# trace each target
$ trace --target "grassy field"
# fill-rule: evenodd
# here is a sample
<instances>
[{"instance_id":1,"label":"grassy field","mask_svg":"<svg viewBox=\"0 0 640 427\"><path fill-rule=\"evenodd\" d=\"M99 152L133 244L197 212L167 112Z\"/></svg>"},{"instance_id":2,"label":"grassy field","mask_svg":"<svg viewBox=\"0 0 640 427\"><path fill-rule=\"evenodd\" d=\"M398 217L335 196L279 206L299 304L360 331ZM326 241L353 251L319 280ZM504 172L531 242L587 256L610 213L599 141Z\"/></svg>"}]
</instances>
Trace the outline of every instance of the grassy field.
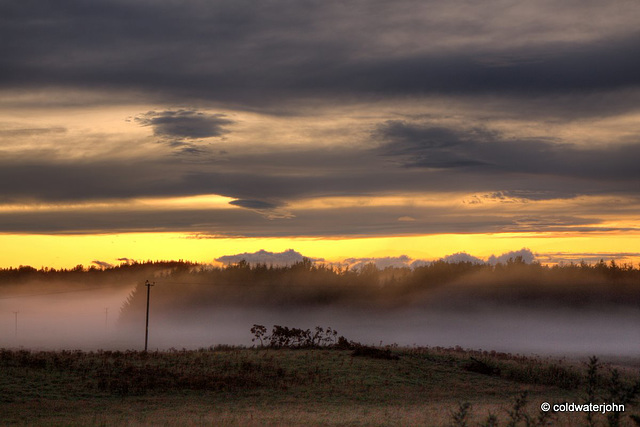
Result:
<instances>
[{"instance_id":1,"label":"grassy field","mask_svg":"<svg viewBox=\"0 0 640 427\"><path fill-rule=\"evenodd\" d=\"M148 352L32 352L24 350L0 350L0 412L3 425L352 425L588 425L585 413L550 414L551 418L539 419L541 402L585 402L590 391L596 402L609 402L613 399L631 399L637 378L635 373L625 369L615 371L604 365L589 379L587 363L528 358L504 354L471 352L458 349L393 349L359 351L322 348L312 349L221 348L194 351ZM619 425L635 425L631 417L637 408L628 403ZM615 425L616 420L594 413L596 425Z\"/></svg>"}]
</instances>

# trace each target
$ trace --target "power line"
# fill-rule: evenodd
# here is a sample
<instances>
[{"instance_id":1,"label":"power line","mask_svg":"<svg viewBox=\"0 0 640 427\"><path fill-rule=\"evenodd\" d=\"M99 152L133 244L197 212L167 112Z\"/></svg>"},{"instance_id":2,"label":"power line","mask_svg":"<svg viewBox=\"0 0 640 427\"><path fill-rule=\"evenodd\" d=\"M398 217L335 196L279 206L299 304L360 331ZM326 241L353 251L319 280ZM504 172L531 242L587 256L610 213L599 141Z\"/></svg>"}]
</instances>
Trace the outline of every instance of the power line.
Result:
<instances>
[{"instance_id":1,"label":"power line","mask_svg":"<svg viewBox=\"0 0 640 427\"><path fill-rule=\"evenodd\" d=\"M49 292L28 294L22 294L10 296L0 297L0 300L12 299L42 296L71 293L82 292L100 289L107 289L119 287L125 287L121 285L114 285L112 286L100 286L96 287L86 288L75 290L57 291L53 291Z\"/></svg>"},{"instance_id":2,"label":"power line","mask_svg":"<svg viewBox=\"0 0 640 427\"><path fill-rule=\"evenodd\" d=\"M103 289L108 289L120 287L126 287L122 285L114 285L112 286L101 286L79 289L75 290L57 291L53 291L40 293L22 294L17 295L0 297L0 300L23 298L42 296L61 294L81 292ZM237 284L212 283L192 282L163 282L160 284L167 285L195 285L222 286L237 286Z\"/></svg>"}]
</instances>

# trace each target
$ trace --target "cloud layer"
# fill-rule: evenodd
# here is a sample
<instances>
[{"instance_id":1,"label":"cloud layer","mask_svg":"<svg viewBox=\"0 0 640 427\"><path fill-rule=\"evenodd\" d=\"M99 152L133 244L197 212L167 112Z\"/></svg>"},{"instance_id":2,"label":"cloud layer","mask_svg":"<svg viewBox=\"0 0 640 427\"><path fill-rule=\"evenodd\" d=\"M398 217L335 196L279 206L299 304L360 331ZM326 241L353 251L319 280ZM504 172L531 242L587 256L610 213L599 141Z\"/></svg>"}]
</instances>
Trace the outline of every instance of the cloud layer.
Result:
<instances>
[{"instance_id":1,"label":"cloud layer","mask_svg":"<svg viewBox=\"0 0 640 427\"><path fill-rule=\"evenodd\" d=\"M276 253L263 250L260 250L254 253L244 253L232 255L225 255L214 260L216 261L225 264L225 265L234 264L244 261L251 265L262 264L270 266L286 266L301 262L305 259L303 255L292 249L290 249L280 253ZM321 259L307 258L312 261L319 262L324 261Z\"/></svg>"},{"instance_id":2,"label":"cloud layer","mask_svg":"<svg viewBox=\"0 0 640 427\"><path fill-rule=\"evenodd\" d=\"M637 84L640 67L637 27L638 6L630 3L604 8L597 2L537 2L533 6L513 5L508 8L499 0L473 5L467 3L405 0L390 5L383 1L355 2L348 8L337 2L292 2L281 0L260 4L248 1L180 2L120 2L100 0L89 4L68 0L51 4L34 0L3 4L0 36L3 40L0 81L7 87L38 85L93 86L115 89L139 88L167 97L190 97L260 105L271 104L293 97L332 97L339 94L408 95L431 93L569 93L577 91L608 90Z\"/></svg>"},{"instance_id":3,"label":"cloud layer","mask_svg":"<svg viewBox=\"0 0 640 427\"><path fill-rule=\"evenodd\" d=\"M338 2L242 1L130 2L98 0L27 1L0 4L0 209L0 233L102 233L136 231L179 231L208 236L393 236L447 233L553 232L574 233L638 232L640 133L640 34L637 29L640 6L633 2L610 4L594 1L515 3L493 0L481 4L414 0ZM215 194L233 199L228 206L166 208L172 199ZM141 208L139 199L166 199L162 208Z\"/></svg>"},{"instance_id":4,"label":"cloud layer","mask_svg":"<svg viewBox=\"0 0 640 427\"><path fill-rule=\"evenodd\" d=\"M262 250L252 253L244 253L232 255L226 255L215 259L215 261L228 265L244 261L251 265L261 264L277 266L290 265L301 262L306 258L316 263L325 263L325 259L316 259L304 256L292 249L279 253ZM405 254L397 257L383 257L347 258L338 262L338 266L359 270L367 266L372 265L381 270L388 268L414 268L430 264L434 260L413 259ZM536 256L527 247L517 251L512 251L498 255L492 255L486 260L464 253L459 253L448 255L439 260L449 263L469 262L479 264L505 264L510 261L520 258L524 263L531 263L537 260Z\"/></svg>"}]
</instances>

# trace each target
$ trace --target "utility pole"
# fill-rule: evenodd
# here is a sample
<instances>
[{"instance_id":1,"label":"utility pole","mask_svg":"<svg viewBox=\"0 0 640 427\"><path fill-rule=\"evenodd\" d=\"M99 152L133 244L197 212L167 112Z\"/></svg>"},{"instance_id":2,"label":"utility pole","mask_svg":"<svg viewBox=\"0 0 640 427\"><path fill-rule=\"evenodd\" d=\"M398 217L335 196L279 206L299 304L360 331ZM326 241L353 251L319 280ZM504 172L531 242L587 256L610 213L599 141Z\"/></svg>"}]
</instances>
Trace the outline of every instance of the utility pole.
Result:
<instances>
[{"instance_id":1,"label":"utility pole","mask_svg":"<svg viewBox=\"0 0 640 427\"><path fill-rule=\"evenodd\" d=\"M105 330L108 330L108 308L109 307L105 308Z\"/></svg>"},{"instance_id":2,"label":"utility pole","mask_svg":"<svg viewBox=\"0 0 640 427\"><path fill-rule=\"evenodd\" d=\"M149 318L149 313L150 291L150 287L155 285L155 281L153 285L147 280L146 279L145 285L147 288L147 295L146 316L146 321L145 342L145 347L144 351L147 352L148 344L148 340Z\"/></svg>"},{"instance_id":3,"label":"utility pole","mask_svg":"<svg viewBox=\"0 0 640 427\"><path fill-rule=\"evenodd\" d=\"M14 311L15 321L15 325L14 336L16 340L18 336L18 311Z\"/></svg>"}]
</instances>

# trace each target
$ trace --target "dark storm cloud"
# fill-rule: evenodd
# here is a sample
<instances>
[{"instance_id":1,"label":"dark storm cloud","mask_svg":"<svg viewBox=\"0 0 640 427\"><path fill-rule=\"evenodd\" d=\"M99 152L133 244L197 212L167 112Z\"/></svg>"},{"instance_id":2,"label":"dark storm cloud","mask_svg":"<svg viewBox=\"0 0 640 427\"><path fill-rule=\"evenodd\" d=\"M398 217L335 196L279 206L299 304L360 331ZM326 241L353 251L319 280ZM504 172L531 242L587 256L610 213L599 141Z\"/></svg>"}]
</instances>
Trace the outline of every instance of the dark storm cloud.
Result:
<instances>
[{"instance_id":1,"label":"dark storm cloud","mask_svg":"<svg viewBox=\"0 0 640 427\"><path fill-rule=\"evenodd\" d=\"M640 91L640 34L637 29L638 8L631 3L608 9L593 1L531 2L521 10L515 3L506 12L502 1L470 2L354 0L350 2L273 0L268 2L250 0L128 1L118 0L0 1L0 91L12 94L6 105L19 105L13 116L32 107L52 110L58 97L78 110L84 101L102 106L153 103L155 110L133 118L138 124L149 127L164 146L156 152L142 144L114 159L114 134L89 135L92 122L82 129L23 124L0 129L2 139L55 136L55 149L25 144L0 151L0 203L61 203L81 201L218 194L236 199L227 209L208 211L8 211L0 212L0 231L61 233L127 230L175 230L245 236L368 235L450 232L601 230L600 211L628 215L629 205L591 206L575 213L559 207L553 214L472 212L475 204L529 203L587 195L618 195L627 200L638 195L640 144L628 117L636 113ZM285 212L298 199L341 196L374 196L414 192L479 193L464 206L469 212L428 207L331 208ZM513 138L493 129L512 125L530 129L550 123L617 115L623 125L610 146L578 147L553 138ZM280 130L266 113L254 122L238 123L238 144L221 147L202 146L197 139L224 137L235 122L226 116L203 111L229 111L234 109L299 115ZM337 128L321 134L312 127L336 119ZM373 119L381 122L368 141L363 136ZM416 117L433 113L434 125ZM452 116L466 128L449 124ZM412 119L382 122L395 116ZM73 145L82 142L87 156ZM269 144L261 147L264 129ZM88 141L98 141L95 153ZM349 130L338 119L349 120ZM359 107L345 114L350 104Z\"/></svg>"},{"instance_id":2,"label":"dark storm cloud","mask_svg":"<svg viewBox=\"0 0 640 427\"><path fill-rule=\"evenodd\" d=\"M4 2L0 9L0 84L5 87L47 86L137 89L168 99L207 99L245 107L266 104L283 103L294 98L329 98L341 95L375 96L498 93L531 96L612 90L637 86L640 82L640 34L627 32L594 40L586 38L573 41L545 40L543 28L493 34L480 17L446 23L429 20L428 8L411 17L401 12L425 6L421 2L406 0L391 9L383 2L356 2L351 9L334 2L293 2L282 0L271 2L238 1L142 2L62 0L54 3L41 1ZM486 36L492 36L492 42L482 45L441 42L458 37ZM402 40L420 41L431 50L406 47ZM398 16L398 24L390 27L389 18ZM510 39L522 40L519 46L508 45ZM498 3L486 6L490 10L500 11ZM414 19L424 13L424 24Z\"/></svg>"},{"instance_id":3,"label":"dark storm cloud","mask_svg":"<svg viewBox=\"0 0 640 427\"><path fill-rule=\"evenodd\" d=\"M175 231L175 230L196 232L204 229L212 233L217 233L231 236L240 231L247 232L246 224L257 224L249 227L252 231L261 221L261 217L250 211L222 210L161 210L147 211L149 210L126 210L94 211L90 210L38 212L0 213L0 223L3 230L11 230L19 233L86 234L99 233L104 231L115 232L132 232Z\"/></svg>"},{"instance_id":4,"label":"dark storm cloud","mask_svg":"<svg viewBox=\"0 0 640 427\"><path fill-rule=\"evenodd\" d=\"M628 39L611 41L602 45L549 47L553 53L544 55L534 61L515 62L496 65L487 62L493 55L489 52L463 52L439 56L415 57L397 60L384 60L374 64L358 64L350 83L365 90L379 90L383 92L412 94L421 93L451 93L455 94L503 92L524 95L534 95L542 93L568 93L587 90L607 90L640 84L640 35L633 35ZM536 52L518 51L512 55L538 57Z\"/></svg>"},{"instance_id":5,"label":"dark storm cloud","mask_svg":"<svg viewBox=\"0 0 640 427\"><path fill-rule=\"evenodd\" d=\"M495 132L490 132L483 129L472 129L466 130L435 127L428 124L410 123L399 121L390 121L380 126L377 133L378 137L385 141L379 148L380 153L385 156L401 159L405 166L439 169L465 169L488 174L524 174L562 176L595 180L608 180L626 182L628 186L640 180L640 170L637 166L636 159L640 158L640 143L594 148L584 148L536 138L524 139L509 139ZM534 191L533 199L545 192ZM526 197L528 192L519 193Z\"/></svg>"},{"instance_id":6,"label":"dark storm cloud","mask_svg":"<svg viewBox=\"0 0 640 427\"><path fill-rule=\"evenodd\" d=\"M134 120L142 126L148 126L152 127L155 135L164 138L189 139L195 139L221 136L229 131L224 127L233 123L233 121L226 119L224 114L207 114L192 110L178 110L172 111L159 111L161 112L151 111L137 116Z\"/></svg>"},{"instance_id":7,"label":"dark storm cloud","mask_svg":"<svg viewBox=\"0 0 640 427\"><path fill-rule=\"evenodd\" d=\"M329 57L335 45L323 48L324 41L304 37L304 29L311 29L314 10L320 5L277 2L272 5L250 1L183 2L158 2L151 4L143 2L98 1L90 2L64 0L56 3L33 1L17 3L3 3L0 10L0 37L3 41L0 51L0 82L11 87L28 87L32 85L51 85L151 90L161 97L191 97L223 100L260 97L254 91L274 85L271 94L282 89L282 82L288 81L300 63L308 63L308 56Z\"/></svg>"},{"instance_id":8,"label":"dark storm cloud","mask_svg":"<svg viewBox=\"0 0 640 427\"><path fill-rule=\"evenodd\" d=\"M0 162L0 194L2 194L2 202L8 202L26 200L39 200L48 202L105 199L174 194L178 192L180 177L174 177L169 168L163 173L164 163L156 164L149 164L134 162L130 163L114 161L97 161L85 163L49 163L44 159L37 161L12 161L8 159ZM185 191L182 186L179 191Z\"/></svg>"},{"instance_id":9,"label":"dark storm cloud","mask_svg":"<svg viewBox=\"0 0 640 427\"><path fill-rule=\"evenodd\" d=\"M497 133L475 130L467 131L400 122L382 124L375 137L384 142L376 149L355 148L291 150L282 146L264 154L229 153L224 161L195 153L197 162L173 157L159 159L56 161L7 155L0 158L0 193L2 202L43 201L49 202L217 194L238 199L234 205L251 209L271 209L298 198L386 194L416 192L483 192L484 198L537 200L566 198L587 194L636 194L640 173L635 161L640 157L640 145L635 145L582 149L541 140L509 140ZM486 201L468 199L469 204ZM402 213L394 218L414 215Z\"/></svg>"},{"instance_id":10,"label":"dark storm cloud","mask_svg":"<svg viewBox=\"0 0 640 427\"><path fill-rule=\"evenodd\" d=\"M115 208L95 209L17 211L0 212L0 232L56 234L90 234L106 232L157 232L170 231L191 232L199 236L256 237L355 236L359 237L392 235L396 236L441 233L530 232L535 231L609 231L613 229L600 227L597 220L579 217L565 218L562 225L552 221L545 224L543 216L535 224L525 223L519 224L517 220L501 211L480 213L470 212L453 212L447 208L427 207L420 209L421 214L415 221L407 222L397 221L398 217L407 207L356 207L316 210L295 210L295 216L283 217L270 217L250 209L156 209L152 210Z\"/></svg>"},{"instance_id":11,"label":"dark storm cloud","mask_svg":"<svg viewBox=\"0 0 640 427\"><path fill-rule=\"evenodd\" d=\"M330 159L323 152L307 151L289 158L289 162L259 171L250 156L246 163L241 155L228 162L221 163L204 159L198 163L178 162L172 159L123 162L118 160L106 161L48 163L46 159L36 162L15 161L11 159L0 160L0 194L3 202L30 200L41 200L49 202L106 199L116 199L158 196L182 196L204 194L217 194L237 198L235 205L251 209L268 209L275 206L272 202L266 202L262 199L278 200L318 195L355 194L372 189L378 184L380 189L396 188L406 182L405 171L390 171L389 176L381 176L379 171L362 170L355 172L341 169L332 171ZM337 165L345 161L344 154L335 153ZM355 162L359 157L352 152L349 157ZM287 176L292 171L296 171L294 176ZM316 158L324 159L320 164ZM308 172L300 173L305 167Z\"/></svg>"}]
</instances>

